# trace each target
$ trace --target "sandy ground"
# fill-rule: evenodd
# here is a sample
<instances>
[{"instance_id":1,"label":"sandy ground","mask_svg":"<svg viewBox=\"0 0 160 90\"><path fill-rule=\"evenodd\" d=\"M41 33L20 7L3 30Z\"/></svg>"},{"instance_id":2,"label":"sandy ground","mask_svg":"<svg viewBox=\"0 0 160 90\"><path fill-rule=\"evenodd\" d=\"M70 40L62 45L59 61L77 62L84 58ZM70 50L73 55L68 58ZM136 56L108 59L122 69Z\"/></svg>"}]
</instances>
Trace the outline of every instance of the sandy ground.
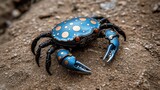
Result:
<instances>
[{"instance_id":1,"label":"sandy ground","mask_svg":"<svg viewBox=\"0 0 160 90\"><path fill-rule=\"evenodd\" d=\"M100 8L100 3L94 3L94 0L43 0L33 6L30 11L29 11L19 19L13 22L10 28L7 29L6 36L8 41L0 45L0 90L66 90L160 90L160 29L160 13L153 13L152 10L154 4L158 3L159 0L134 0L116 1L116 7L112 10L105 11L105 10ZM110 19L114 23L122 28L126 32L127 38L127 42L124 42L122 37L120 37L121 46L117 54L112 63L108 64L104 64L104 62L102 62L102 58L106 50L104 47L108 46L108 41L104 39L98 39L90 45L84 49L78 50L73 53L77 58L78 60L82 62L88 66L92 69L92 75L80 75L70 72L57 63L55 58L55 54L52 55L52 62L51 71L53 75L51 76L48 75L45 70L45 60L46 52L47 48L42 50L41 65L40 69L36 64L34 55L30 52L30 46L33 39L40 34L44 32L50 31L56 24L62 21L71 17L78 16L91 16L93 15L101 15ZM40 19L40 16L48 15L49 14L53 15L51 17Z\"/></svg>"}]
</instances>

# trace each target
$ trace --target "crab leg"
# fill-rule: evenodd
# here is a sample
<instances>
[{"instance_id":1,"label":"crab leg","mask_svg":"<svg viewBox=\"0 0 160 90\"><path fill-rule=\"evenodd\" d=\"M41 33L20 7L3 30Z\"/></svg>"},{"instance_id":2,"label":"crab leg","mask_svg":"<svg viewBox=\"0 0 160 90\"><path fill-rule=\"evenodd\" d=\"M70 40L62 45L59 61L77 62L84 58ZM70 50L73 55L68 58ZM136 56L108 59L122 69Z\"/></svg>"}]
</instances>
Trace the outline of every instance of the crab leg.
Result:
<instances>
[{"instance_id":1,"label":"crab leg","mask_svg":"<svg viewBox=\"0 0 160 90\"><path fill-rule=\"evenodd\" d=\"M100 26L100 30L108 28L112 28L111 29L116 31L121 35L123 36L125 42L126 40L126 36L123 30L122 30L117 26L111 23L106 23Z\"/></svg>"},{"instance_id":2,"label":"crab leg","mask_svg":"<svg viewBox=\"0 0 160 90\"><path fill-rule=\"evenodd\" d=\"M98 20L99 20L99 22L103 25L100 26L100 30L108 28L110 28L116 31L124 37L124 41L126 41L126 36L123 30L122 30L117 26L109 21L108 19L101 16L94 16L96 17L91 17Z\"/></svg>"},{"instance_id":3,"label":"crab leg","mask_svg":"<svg viewBox=\"0 0 160 90\"><path fill-rule=\"evenodd\" d=\"M77 60L76 59L72 54L69 54L71 53L67 50L65 49L61 49L57 51L57 57L59 64L60 64L65 67L73 71L84 74L91 74L91 69Z\"/></svg>"},{"instance_id":4,"label":"crab leg","mask_svg":"<svg viewBox=\"0 0 160 90\"><path fill-rule=\"evenodd\" d=\"M51 33L45 33L41 34L33 40L31 47L31 50L34 55L35 55L35 48L37 44L38 41L42 38L47 37L51 37Z\"/></svg>"},{"instance_id":5,"label":"crab leg","mask_svg":"<svg viewBox=\"0 0 160 90\"><path fill-rule=\"evenodd\" d=\"M93 16L92 18L99 20L103 19L105 17L101 16Z\"/></svg>"},{"instance_id":6,"label":"crab leg","mask_svg":"<svg viewBox=\"0 0 160 90\"><path fill-rule=\"evenodd\" d=\"M57 48L56 46L52 46L47 52L46 61L46 70L50 76L51 74L51 72L49 71L51 64L51 54L53 54Z\"/></svg>"},{"instance_id":7,"label":"crab leg","mask_svg":"<svg viewBox=\"0 0 160 90\"><path fill-rule=\"evenodd\" d=\"M39 60L41 53L41 49L48 46L52 44L52 42L53 41L49 40L48 41L41 43L38 48L36 52L35 58L36 56L36 62L39 67L40 65L39 64Z\"/></svg>"}]
</instances>

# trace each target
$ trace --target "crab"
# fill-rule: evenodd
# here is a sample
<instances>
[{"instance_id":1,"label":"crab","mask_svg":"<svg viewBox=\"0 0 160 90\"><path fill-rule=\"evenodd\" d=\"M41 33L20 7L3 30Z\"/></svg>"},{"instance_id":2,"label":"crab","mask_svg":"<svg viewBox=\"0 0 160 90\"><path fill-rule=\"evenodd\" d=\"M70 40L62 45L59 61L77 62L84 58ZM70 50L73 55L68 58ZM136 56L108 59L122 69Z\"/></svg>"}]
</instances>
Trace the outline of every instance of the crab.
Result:
<instances>
[{"instance_id":1,"label":"crab","mask_svg":"<svg viewBox=\"0 0 160 90\"><path fill-rule=\"evenodd\" d=\"M87 66L76 59L71 53L72 50L77 47L81 48L86 46L89 43L94 40L98 38L105 38L109 40L109 44L106 52L103 58L103 61L105 61L109 62L113 59L117 52L119 47L119 42L118 37L119 39L119 34L123 36L124 40L126 40L126 36L124 32L117 26L109 21L108 19L101 16L96 16L94 17L77 17L70 19L64 21L58 24L53 28L51 32L47 32L39 35L39 36L34 39L31 45L31 50L34 55L35 55L35 59L38 66L40 66L39 63L39 61L41 53L41 49L50 45L50 47L47 52L45 67L46 67L46 70L50 76L51 74L50 70L51 64L51 54L53 54L56 50L56 57L58 61L59 64L63 66L72 71L74 71L83 74L91 74L91 69ZM40 44L38 48L35 53L35 48L37 44L38 41L42 38L47 38L45 37L49 38L48 40Z\"/></svg>"}]
</instances>

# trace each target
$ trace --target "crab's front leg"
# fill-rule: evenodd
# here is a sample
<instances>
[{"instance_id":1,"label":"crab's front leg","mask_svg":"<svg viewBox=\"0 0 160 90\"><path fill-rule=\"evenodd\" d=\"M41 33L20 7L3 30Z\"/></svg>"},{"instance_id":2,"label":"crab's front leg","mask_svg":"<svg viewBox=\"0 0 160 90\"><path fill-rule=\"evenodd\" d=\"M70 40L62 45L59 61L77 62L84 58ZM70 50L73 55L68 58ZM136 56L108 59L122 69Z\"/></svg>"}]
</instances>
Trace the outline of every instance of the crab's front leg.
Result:
<instances>
[{"instance_id":1,"label":"crab's front leg","mask_svg":"<svg viewBox=\"0 0 160 90\"><path fill-rule=\"evenodd\" d=\"M68 69L79 73L86 74L91 74L91 69L77 60L76 59L69 51L70 50L63 49L61 49L57 51L57 59L59 63L60 64Z\"/></svg>"},{"instance_id":2,"label":"crab's front leg","mask_svg":"<svg viewBox=\"0 0 160 90\"><path fill-rule=\"evenodd\" d=\"M109 40L109 44L105 55L103 58L104 62L107 58L107 62L109 62L113 59L115 55L118 50L119 46L119 39L118 41L119 35L117 35L115 31L108 29L106 30L105 31L105 37Z\"/></svg>"}]
</instances>

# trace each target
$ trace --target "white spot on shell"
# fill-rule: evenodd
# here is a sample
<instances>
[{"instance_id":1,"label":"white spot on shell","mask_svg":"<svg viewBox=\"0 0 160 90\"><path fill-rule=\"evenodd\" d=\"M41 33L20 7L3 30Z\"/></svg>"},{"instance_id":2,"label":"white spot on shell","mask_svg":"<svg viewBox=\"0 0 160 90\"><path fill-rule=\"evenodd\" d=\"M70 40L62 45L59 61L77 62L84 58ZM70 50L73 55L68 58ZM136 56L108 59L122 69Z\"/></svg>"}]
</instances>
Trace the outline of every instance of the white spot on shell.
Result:
<instances>
[{"instance_id":1,"label":"white spot on shell","mask_svg":"<svg viewBox=\"0 0 160 90\"><path fill-rule=\"evenodd\" d=\"M73 26L73 30L75 31L79 31L80 29L80 27L78 26Z\"/></svg>"},{"instance_id":2,"label":"white spot on shell","mask_svg":"<svg viewBox=\"0 0 160 90\"><path fill-rule=\"evenodd\" d=\"M88 26L90 25L88 24L87 24Z\"/></svg>"},{"instance_id":3,"label":"white spot on shell","mask_svg":"<svg viewBox=\"0 0 160 90\"><path fill-rule=\"evenodd\" d=\"M65 26L65 28L68 28L68 26Z\"/></svg>"},{"instance_id":4,"label":"white spot on shell","mask_svg":"<svg viewBox=\"0 0 160 90\"><path fill-rule=\"evenodd\" d=\"M70 25L73 25L73 23L70 23Z\"/></svg>"},{"instance_id":5,"label":"white spot on shell","mask_svg":"<svg viewBox=\"0 0 160 90\"><path fill-rule=\"evenodd\" d=\"M59 35L59 33L56 34Z\"/></svg>"},{"instance_id":6,"label":"white spot on shell","mask_svg":"<svg viewBox=\"0 0 160 90\"><path fill-rule=\"evenodd\" d=\"M62 51L61 54L64 54Z\"/></svg>"},{"instance_id":7,"label":"white spot on shell","mask_svg":"<svg viewBox=\"0 0 160 90\"><path fill-rule=\"evenodd\" d=\"M63 38L67 38L69 35L69 33L67 32L63 32L62 35Z\"/></svg>"}]
</instances>

